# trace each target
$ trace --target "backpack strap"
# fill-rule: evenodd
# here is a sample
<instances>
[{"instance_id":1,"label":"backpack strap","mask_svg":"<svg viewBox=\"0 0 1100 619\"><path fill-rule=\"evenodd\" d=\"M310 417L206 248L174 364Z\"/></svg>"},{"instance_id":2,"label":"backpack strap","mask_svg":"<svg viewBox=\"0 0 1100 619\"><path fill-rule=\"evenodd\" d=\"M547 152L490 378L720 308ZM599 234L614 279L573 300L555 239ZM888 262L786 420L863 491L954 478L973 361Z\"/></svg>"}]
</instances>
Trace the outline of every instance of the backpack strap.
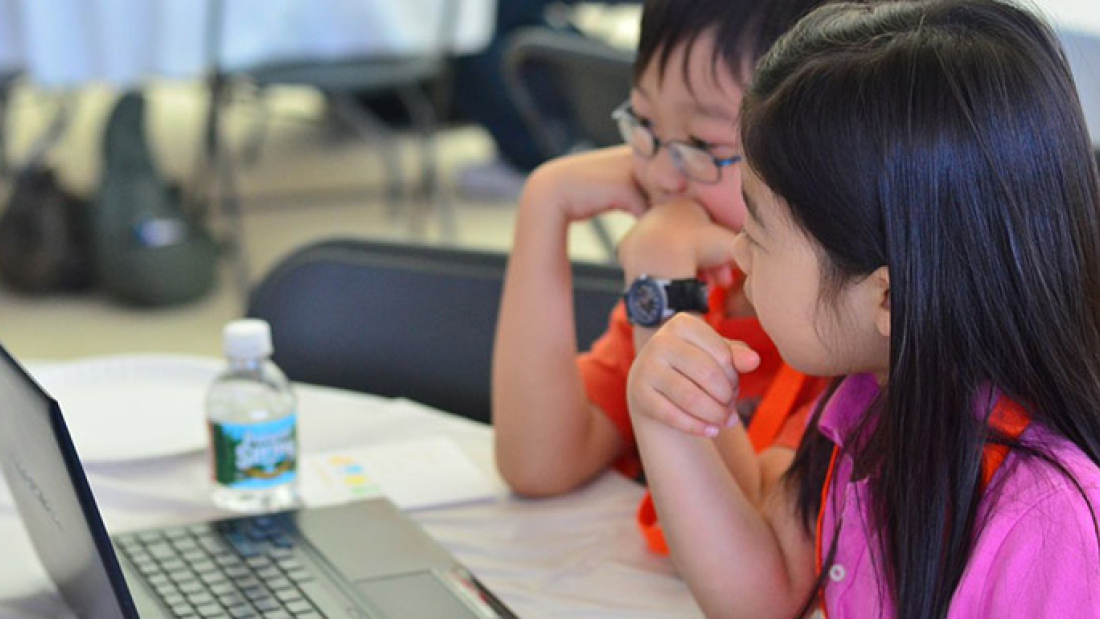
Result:
<instances>
[{"instance_id":1,"label":"backpack strap","mask_svg":"<svg viewBox=\"0 0 1100 619\"><path fill-rule=\"evenodd\" d=\"M990 416L990 426L1013 440L1017 440L1026 429L1030 421L1025 409L1015 401L1002 395L998 399ZM982 490L987 487L1007 456L1009 450L1008 446L988 441L983 450L982 465Z\"/></svg>"}]
</instances>

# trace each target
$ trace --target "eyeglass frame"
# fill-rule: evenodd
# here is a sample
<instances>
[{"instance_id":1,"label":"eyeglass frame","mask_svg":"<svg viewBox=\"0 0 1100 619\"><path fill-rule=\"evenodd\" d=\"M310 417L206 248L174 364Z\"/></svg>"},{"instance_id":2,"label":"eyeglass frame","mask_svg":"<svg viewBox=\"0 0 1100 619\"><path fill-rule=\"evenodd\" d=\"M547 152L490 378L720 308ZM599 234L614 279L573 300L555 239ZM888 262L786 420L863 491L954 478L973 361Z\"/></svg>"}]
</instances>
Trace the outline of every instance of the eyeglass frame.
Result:
<instances>
[{"instance_id":1,"label":"eyeglass frame","mask_svg":"<svg viewBox=\"0 0 1100 619\"><path fill-rule=\"evenodd\" d=\"M738 154L727 158L721 158L704 149L681 140L662 140L655 134L651 128L646 126L634 111L631 102L627 99L612 112L611 117L617 124L620 136L635 154L646 159L652 159L656 157L662 147L669 149L670 155L677 170L693 181L705 184L718 184L722 178L722 173L725 168L743 161L743 155ZM713 180L696 178L684 169L684 158L679 149L686 149L703 154L710 158L717 172L717 177ZM633 127L641 129L647 133L653 142L653 152L647 155L639 151L625 133L623 123L624 121L632 123Z\"/></svg>"}]
</instances>

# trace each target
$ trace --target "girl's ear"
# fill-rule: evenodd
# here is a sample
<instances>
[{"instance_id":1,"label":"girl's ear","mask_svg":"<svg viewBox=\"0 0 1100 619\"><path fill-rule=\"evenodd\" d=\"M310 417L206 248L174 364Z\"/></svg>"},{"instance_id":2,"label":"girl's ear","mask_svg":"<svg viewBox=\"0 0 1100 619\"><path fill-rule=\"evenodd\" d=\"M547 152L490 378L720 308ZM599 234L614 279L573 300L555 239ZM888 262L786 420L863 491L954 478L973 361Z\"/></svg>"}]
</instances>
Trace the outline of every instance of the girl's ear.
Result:
<instances>
[{"instance_id":1,"label":"girl's ear","mask_svg":"<svg viewBox=\"0 0 1100 619\"><path fill-rule=\"evenodd\" d=\"M877 331L885 338L889 338L891 329L890 310L890 279L888 267L882 266L877 269L870 275L869 279L873 293L875 306L874 311L874 320Z\"/></svg>"}]
</instances>

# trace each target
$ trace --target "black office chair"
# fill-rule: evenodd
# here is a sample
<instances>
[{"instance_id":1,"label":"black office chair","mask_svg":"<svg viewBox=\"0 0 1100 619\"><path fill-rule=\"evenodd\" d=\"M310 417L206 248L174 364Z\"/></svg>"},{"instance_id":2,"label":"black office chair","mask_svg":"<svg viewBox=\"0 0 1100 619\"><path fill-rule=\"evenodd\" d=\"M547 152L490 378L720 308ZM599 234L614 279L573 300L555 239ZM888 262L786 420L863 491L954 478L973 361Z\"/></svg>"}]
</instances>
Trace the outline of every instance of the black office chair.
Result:
<instances>
[{"instance_id":1,"label":"black office chair","mask_svg":"<svg viewBox=\"0 0 1100 619\"><path fill-rule=\"evenodd\" d=\"M511 96L544 156L549 159L580 150L620 144L622 140L611 115L614 109L630 96L634 52L614 47L594 39L551 28L535 27L516 32L509 41L505 61L505 76ZM562 101L569 112L576 133L568 136L553 130L553 125L536 102L532 89L536 85L527 77L536 66L544 79L552 79L561 92ZM599 217L591 220L595 232L610 261L615 258L615 244Z\"/></svg>"},{"instance_id":2,"label":"black office chair","mask_svg":"<svg viewBox=\"0 0 1100 619\"><path fill-rule=\"evenodd\" d=\"M507 254L493 252L360 240L331 239L309 244L283 259L253 288L247 314L270 322L274 340L274 359L293 380L396 397L405 397L485 423L490 423L491 397L491 354ZM584 350L606 328L609 311L621 296L622 276L617 266L581 263L573 265L578 345Z\"/></svg>"}]
</instances>

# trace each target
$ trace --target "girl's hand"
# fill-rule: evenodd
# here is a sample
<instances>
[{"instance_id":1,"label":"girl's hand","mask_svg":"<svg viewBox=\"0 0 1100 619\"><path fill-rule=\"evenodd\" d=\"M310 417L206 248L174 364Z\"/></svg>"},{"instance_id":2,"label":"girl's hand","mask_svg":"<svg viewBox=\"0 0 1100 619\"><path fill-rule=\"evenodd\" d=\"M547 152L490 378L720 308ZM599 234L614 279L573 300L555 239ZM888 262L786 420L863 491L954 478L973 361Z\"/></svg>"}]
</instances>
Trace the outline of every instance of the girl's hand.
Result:
<instances>
[{"instance_id":1,"label":"girl's hand","mask_svg":"<svg viewBox=\"0 0 1100 619\"><path fill-rule=\"evenodd\" d=\"M703 320L690 314L678 314L656 331L638 355L629 372L627 391L629 409L635 422L655 421L683 432L703 437L715 437L722 427L731 427L739 423L735 405L738 394L739 374L755 370L761 361L759 355L742 343L724 339Z\"/></svg>"},{"instance_id":2,"label":"girl's hand","mask_svg":"<svg viewBox=\"0 0 1100 619\"><path fill-rule=\"evenodd\" d=\"M633 171L633 155L628 146L616 146L558 158L544 164L531 173L520 202L558 210L568 222L585 220L606 211L623 211L639 217L648 209L648 202L644 191L635 179Z\"/></svg>"}]
</instances>

